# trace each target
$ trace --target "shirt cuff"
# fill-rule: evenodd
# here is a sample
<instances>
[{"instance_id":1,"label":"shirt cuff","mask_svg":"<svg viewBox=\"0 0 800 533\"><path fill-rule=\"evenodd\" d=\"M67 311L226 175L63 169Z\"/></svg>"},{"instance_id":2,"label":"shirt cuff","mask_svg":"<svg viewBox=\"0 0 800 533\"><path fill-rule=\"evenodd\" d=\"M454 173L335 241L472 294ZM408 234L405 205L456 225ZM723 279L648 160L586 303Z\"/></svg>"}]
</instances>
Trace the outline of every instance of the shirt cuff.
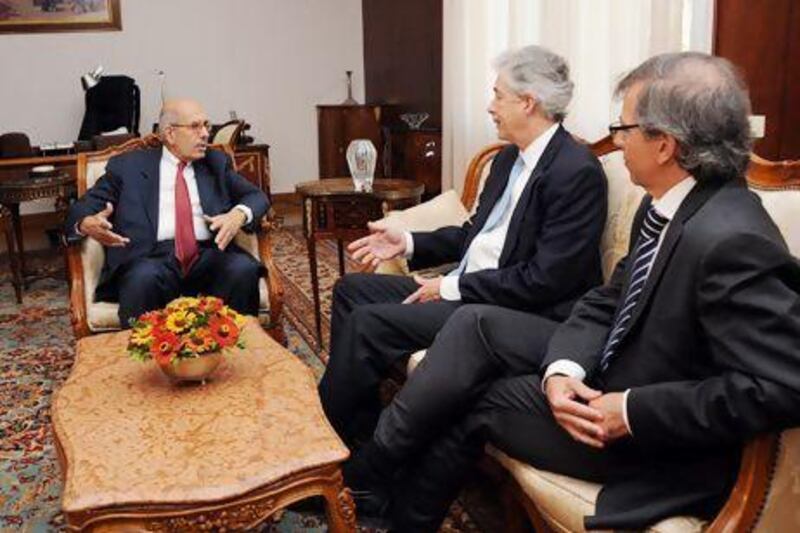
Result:
<instances>
[{"instance_id":1,"label":"shirt cuff","mask_svg":"<svg viewBox=\"0 0 800 533\"><path fill-rule=\"evenodd\" d=\"M79 230L80 224L82 221L81 219L81 221L75 224L74 229L75 233L79 236L84 237L87 236Z\"/></svg>"},{"instance_id":2,"label":"shirt cuff","mask_svg":"<svg viewBox=\"0 0 800 533\"><path fill-rule=\"evenodd\" d=\"M575 378L581 381L585 378L586 374L585 370L576 362L566 359L559 359L548 365L541 382L542 389L544 392L546 382L548 378L554 375L563 375Z\"/></svg>"},{"instance_id":3,"label":"shirt cuff","mask_svg":"<svg viewBox=\"0 0 800 533\"><path fill-rule=\"evenodd\" d=\"M253 213L251 209L247 206L243 204L238 204L233 208L241 210L245 215L246 217L245 224L249 224L252 222L253 218Z\"/></svg>"},{"instance_id":4,"label":"shirt cuff","mask_svg":"<svg viewBox=\"0 0 800 533\"><path fill-rule=\"evenodd\" d=\"M631 427L628 416L628 411L627 407L629 394L632 389L628 389L624 392L623 399L623 406L622 411L623 415L623 419L628 432L631 436L633 435Z\"/></svg>"},{"instance_id":5,"label":"shirt cuff","mask_svg":"<svg viewBox=\"0 0 800 533\"><path fill-rule=\"evenodd\" d=\"M413 235L408 231L404 231L404 235L406 247L403 256L405 259L409 259L413 256L414 248Z\"/></svg>"},{"instance_id":6,"label":"shirt cuff","mask_svg":"<svg viewBox=\"0 0 800 533\"><path fill-rule=\"evenodd\" d=\"M442 299L453 301L461 301L461 296L459 284L460 277L453 275L454 276L449 275L442 277L439 288L439 292Z\"/></svg>"}]
</instances>

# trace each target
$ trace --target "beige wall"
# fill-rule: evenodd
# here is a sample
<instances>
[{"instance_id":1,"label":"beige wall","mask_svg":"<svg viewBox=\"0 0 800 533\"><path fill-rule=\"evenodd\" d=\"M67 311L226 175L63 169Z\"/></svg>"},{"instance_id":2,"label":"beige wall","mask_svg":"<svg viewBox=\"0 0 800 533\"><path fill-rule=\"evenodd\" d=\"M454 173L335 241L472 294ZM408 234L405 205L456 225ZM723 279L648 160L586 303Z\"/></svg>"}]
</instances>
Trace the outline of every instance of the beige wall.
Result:
<instances>
[{"instance_id":1,"label":"beige wall","mask_svg":"<svg viewBox=\"0 0 800 533\"><path fill-rule=\"evenodd\" d=\"M363 102L362 0L122 0L122 32L0 35L0 131L27 131L34 144L76 140L84 110L84 95L79 82L80 75L102 63L108 74L125 74L135 78L141 90L142 111L141 130L148 131L158 112L160 83L156 70L166 71L167 96L191 95L203 102L213 121L225 121L232 109L252 124L251 136L271 145L272 191L291 192L297 182L315 178L318 173L315 104L339 102L345 98L345 70L354 70L355 97Z\"/></svg>"}]
</instances>

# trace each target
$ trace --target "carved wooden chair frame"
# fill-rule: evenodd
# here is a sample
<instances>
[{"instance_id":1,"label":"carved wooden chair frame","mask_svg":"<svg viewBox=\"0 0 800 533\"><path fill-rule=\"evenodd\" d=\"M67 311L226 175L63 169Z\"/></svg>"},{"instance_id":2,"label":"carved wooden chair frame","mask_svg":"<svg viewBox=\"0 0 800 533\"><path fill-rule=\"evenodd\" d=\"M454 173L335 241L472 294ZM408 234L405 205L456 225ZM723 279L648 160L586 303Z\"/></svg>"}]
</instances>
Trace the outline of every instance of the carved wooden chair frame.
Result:
<instances>
[{"instance_id":1,"label":"carved wooden chair frame","mask_svg":"<svg viewBox=\"0 0 800 533\"><path fill-rule=\"evenodd\" d=\"M705 529L705 533L727 533L753 530L765 503L769 487L773 478L781 437L780 432L758 436L745 445L736 483L728 499L719 513ZM753 189L768 190L800 190L800 161L786 161L772 162L753 154L747 176L748 185ZM554 531L543 517L536 505L511 475L498 464L491 464L489 468L495 476L501 470L505 489L505 502L513 501L522 506L536 530L541 533ZM496 143L483 148L470 162L465 178L462 202L470 211L477 197L485 167L506 144ZM618 150L610 136L605 137L589 146L597 158ZM517 517L509 516L509 525L522 526Z\"/></svg>"},{"instance_id":2,"label":"carved wooden chair frame","mask_svg":"<svg viewBox=\"0 0 800 533\"><path fill-rule=\"evenodd\" d=\"M271 231L277 228L271 208L269 213L263 217L257 235L259 256L266 269L266 281L269 303L270 323L265 329L275 339L282 344L286 344L286 337L282 326L283 286L278 277L272 254ZM71 323L77 340L92 334L88 322L80 243L66 247L66 257L68 270ZM123 144L97 152L77 154L77 188L78 196L85 194L87 187L87 166L91 161L107 160L116 155L139 149L161 147L161 141L157 134L150 134L144 137L133 139ZM212 146L227 153L234 165L232 147L227 145Z\"/></svg>"}]
</instances>

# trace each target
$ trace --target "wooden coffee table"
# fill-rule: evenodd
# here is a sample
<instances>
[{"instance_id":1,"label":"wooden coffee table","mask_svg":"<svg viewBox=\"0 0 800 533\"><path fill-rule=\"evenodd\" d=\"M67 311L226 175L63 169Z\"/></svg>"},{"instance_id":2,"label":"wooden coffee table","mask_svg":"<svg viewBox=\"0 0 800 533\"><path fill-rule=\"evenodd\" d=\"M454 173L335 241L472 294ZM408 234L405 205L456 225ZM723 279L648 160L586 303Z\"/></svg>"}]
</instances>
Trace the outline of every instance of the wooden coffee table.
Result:
<instances>
[{"instance_id":1,"label":"wooden coffee table","mask_svg":"<svg viewBox=\"0 0 800 533\"><path fill-rule=\"evenodd\" d=\"M349 454L324 417L312 373L303 363L269 337L253 319L242 332L247 349L233 352L205 385L171 385L154 363L141 364L124 356L129 333L122 332L91 336L78 341L76 362L70 376L53 398L52 421L64 482L62 507L70 530L137 530L158 531L189 530L239 530L252 528L288 504L315 495L324 496L331 531L355 531L355 510L349 491L343 487L340 466Z\"/></svg>"}]
</instances>

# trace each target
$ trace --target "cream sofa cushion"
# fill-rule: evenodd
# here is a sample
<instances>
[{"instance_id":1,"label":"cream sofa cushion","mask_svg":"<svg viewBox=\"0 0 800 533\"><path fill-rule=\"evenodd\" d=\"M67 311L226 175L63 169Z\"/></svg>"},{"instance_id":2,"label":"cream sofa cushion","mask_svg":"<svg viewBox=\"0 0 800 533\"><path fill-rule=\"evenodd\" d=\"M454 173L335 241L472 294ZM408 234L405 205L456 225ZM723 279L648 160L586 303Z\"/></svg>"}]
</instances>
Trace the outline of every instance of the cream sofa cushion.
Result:
<instances>
[{"instance_id":1,"label":"cream sofa cushion","mask_svg":"<svg viewBox=\"0 0 800 533\"><path fill-rule=\"evenodd\" d=\"M608 209L607 218L601 244L602 267L604 280L608 280L617 262L627 254L629 244L630 230L637 209L645 193L644 189L633 184L630 179L630 175L624 164L623 156L621 151L615 151L600 158L608 183Z\"/></svg>"},{"instance_id":2,"label":"cream sofa cushion","mask_svg":"<svg viewBox=\"0 0 800 533\"><path fill-rule=\"evenodd\" d=\"M445 226L460 226L468 219L469 215L457 194L454 190L449 190L428 201L407 209L399 211L391 211L382 219L389 227L403 231L418 232L432 231ZM407 261L401 257L390 261L383 261L374 272L385 274L409 275Z\"/></svg>"},{"instance_id":3,"label":"cream sofa cushion","mask_svg":"<svg viewBox=\"0 0 800 533\"><path fill-rule=\"evenodd\" d=\"M497 460L514 478L524 492L536 505L542 516L555 531L566 532L586 532L583 523L584 516L594 514L601 485L537 469L511 457L491 446L487 446L486 451ZM701 532L707 522L691 517L679 516L669 518L647 528L646 532L661 533L684 533Z\"/></svg>"},{"instance_id":4,"label":"cream sofa cushion","mask_svg":"<svg viewBox=\"0 0 800 533\"><path fill-rule=\"evenodd\" d=\"M98 242L91 238L86 238L81 244L81 262L82 260L88 326L91 332L95 333L120 329L120 324L118 316L118 304L109 302L94 302L94 295L100 276L104 262L104 249ZM236 244L260 261L257 236L240 231L235 238ZM87 164L87 189L93 186L98 179L104 174L107 161L92 161ZM261 277L259 284L260 312L267 312L269 308L268 292L265 280Z\"/></svg>"}]
</instances>

